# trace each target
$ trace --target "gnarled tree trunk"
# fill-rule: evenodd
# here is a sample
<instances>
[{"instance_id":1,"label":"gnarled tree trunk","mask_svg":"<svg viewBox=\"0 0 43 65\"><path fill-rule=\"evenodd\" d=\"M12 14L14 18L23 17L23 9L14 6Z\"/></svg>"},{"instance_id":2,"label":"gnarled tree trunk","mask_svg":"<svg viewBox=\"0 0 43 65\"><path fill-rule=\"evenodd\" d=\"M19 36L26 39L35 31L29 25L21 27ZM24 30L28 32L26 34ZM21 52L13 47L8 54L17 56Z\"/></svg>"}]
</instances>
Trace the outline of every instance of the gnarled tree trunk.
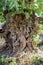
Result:
<instances>
[{"instance_id":1,"label":"gnarled tree trunk","mask_svg":"<svg viewBox=\"0 0 43 65\"><path fill-rule=\"evenodd\" d=\"M19 14L17 15L16 15L11 18L10 19L7 15L6 18L6 23L3 28L5 40L6 40L6 44L9 48L10 49L14 52L16 53L17 52L26 51L24 52L29 51L31 51L31 53L34 49L35 51L35 49L32 43L33 39L32 38L33 34L36 34L38 29L38 25L36 24L38 24L38 20L36 16L32 16L28 19L27 20L23 14Z\"/></svg>"}]
</instances>

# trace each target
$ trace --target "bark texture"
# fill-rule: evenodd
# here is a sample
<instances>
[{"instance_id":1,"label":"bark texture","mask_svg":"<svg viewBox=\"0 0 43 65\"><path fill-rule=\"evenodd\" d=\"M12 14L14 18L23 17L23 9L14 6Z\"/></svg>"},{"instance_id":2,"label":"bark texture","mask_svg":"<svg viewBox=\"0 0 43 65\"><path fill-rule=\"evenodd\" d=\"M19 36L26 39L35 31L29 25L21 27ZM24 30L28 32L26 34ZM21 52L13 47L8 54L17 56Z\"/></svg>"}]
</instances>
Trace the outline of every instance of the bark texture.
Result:
<instances>
[{"instance_id":1,"label":"bark texture","mask_svg":"<svg viewBox=\"0 0 43 65\"><path fill-rule=\"evenodd\" d=\"M35 50L34 45L32 43L32 38L33 34L37 34L38 29L38 25L36 24L38 24L38 20L36 16L33 17L32 15L28 20L24 18L26 17L22 14L18 14L20 15L16 15L11 18L10 19L7 15L6 18L6 23L3 27L4 35L4 37L6 41L6 46L10 47L8 48L10 49L14 52L18 52L25 51L25 52L29 50L29 51L33 52L31 51Z\"/></svg>"}]
</instances>

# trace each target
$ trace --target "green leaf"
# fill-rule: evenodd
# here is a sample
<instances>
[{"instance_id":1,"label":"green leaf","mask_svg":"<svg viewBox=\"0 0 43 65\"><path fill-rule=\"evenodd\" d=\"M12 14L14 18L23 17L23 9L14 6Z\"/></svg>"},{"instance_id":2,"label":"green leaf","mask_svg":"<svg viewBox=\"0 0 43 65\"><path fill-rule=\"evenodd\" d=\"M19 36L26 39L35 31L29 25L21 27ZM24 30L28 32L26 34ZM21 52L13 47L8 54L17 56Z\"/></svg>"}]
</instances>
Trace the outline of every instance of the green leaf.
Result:
<instances>
[{"instance_id":1,"label":"green leaf","mask_svg":"<svg viewBox=\"0 0 43 65\"><path fill-rule=\"evenodd\" d=\"M30 15L29 14L28 12L25 12L25 16L27 20L28 19Z\"/></svg>"},{"instance_id":2,"label":"green leaf","mask_svg":"<svg viewBox=\"0 0 43 65\"><path fill-rule=\"evenodd\" d=\"M0 17L0 22L6 23L6 21L2 15Z\"/></svg>"}]
</instances>

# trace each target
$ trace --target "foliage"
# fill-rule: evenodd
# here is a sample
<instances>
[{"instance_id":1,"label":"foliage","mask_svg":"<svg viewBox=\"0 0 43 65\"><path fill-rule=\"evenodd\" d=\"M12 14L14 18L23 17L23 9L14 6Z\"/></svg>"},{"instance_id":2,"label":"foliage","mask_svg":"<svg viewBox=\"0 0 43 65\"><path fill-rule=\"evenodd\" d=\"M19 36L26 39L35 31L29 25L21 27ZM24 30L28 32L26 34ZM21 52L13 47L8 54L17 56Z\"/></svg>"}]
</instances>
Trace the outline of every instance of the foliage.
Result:
<instances>
[{"instance_id":1,"label":"foliage","mask_svg":"<svg viewBox=\"0 0 43 65\"><path fill-rule=\"evenodd\" d=\"M6 55L0 55L0 63L4 65L17 65L16 60L16 58L13 58L9 64L9 61L11 60L6 59L8 58L4 56Z\"/></svg>"},{"instance_id":2,"label":"foliage","mask_svg":"<svg viewBox=\"0 0 43 65\"><path fill-rule=\"evenodd\" d=\"M8 10L12 10L10 11L13 12L14 16L16 14L20 14L21 13L25 14L26 18L28 19L28 18L33 12L33 10L38 17L43 17L43 0L36 0L35 2L35 0L32 2L31 3L27 0L0 0L0 13L2 16L3 10L6 10L6 6L8 6ZM9 13L9 15L10 15L10 14ZM12 15L12 14L11 13L11 15ZM1 21L1 20L0 19L0 21Z\"/></svg>"},{"instance_id":3,"label":"foliage","mask_svg":"<svg viewBox=\"0 0 43 65\"><path fill-rule=\"evenodd\" d=\"M37 58L34 63L36 64L34 65L43 65L43 63L40 62L40 59Z\"/></svg>"},{"instance_id":4,"label":"foliage","mask_svg":"<svg viewBox=\"0 0 43 65\"><path fill-rule=\"evenodd\" d=\"M35 2L36 8L34 6L34 10L35 12L38 16L43 18L43 0L38 0Z\"/></svg>"},{"instance_id":5,"label":"foliage","mask_svg":"<svg viewBox=\"0 0 43 65\"><path fill-rule=\"evenodd\" d=\"M6 22L6 21L2 15L0 17L0 22L4 23ZM3 21L4 21L5 22L3 22Z\"/></svg>"},{"instance_id":6,"label":"foliage","mask_svg":"<svg viewBox=\"0 0 43 65\"><path fill-rule=\"evenodd\" d=\"M39 31L39 35L41 33L42 35L43 31L43 24L39 24L39 29L40 27Z\"/></svg>"},{"instance_id":7,"label":"foliage","mask_svg":"<svg viewBox=\"0 0 43 65\"><path fill-rule=\"evenodd\" d=\"M1 57L0 55L0 63L4 64L2 65L7 65L7 62L3 54Z\"/></svg>"},{"instance_id":8,"label":"foliage","mask_svg":"<svg viewBox=\"0 0 43 65\"><path fill-rule=\"evenodd\" d=\"M33 41L38 44L42 41L43 40L41 40L39 35L42 34L43 34L43 24L39 24L39 29L38 34L34 34L33 37Z\"/></svg>"},{"instance_id":9,"label":"foliage","mask_svg":"<svg viewBox=\"0 0 43 65\"><path fill-rule=\"evenodd\" d=\"M34 65L43 65L43 64L40 60L40 55L39 57L36 53L36 56L35 54L33 55Z\"/></svg>"},{"instance_id":10,"label":"foliage","mask_svg":"<svg viewBox=\"0 0 43 65\"><path fill-rule=\"evenodd\" d=\"M10 65L17 65L16 60L14 57L12 60L13 61L8 64Z\"/></svg>"}]
</instances>

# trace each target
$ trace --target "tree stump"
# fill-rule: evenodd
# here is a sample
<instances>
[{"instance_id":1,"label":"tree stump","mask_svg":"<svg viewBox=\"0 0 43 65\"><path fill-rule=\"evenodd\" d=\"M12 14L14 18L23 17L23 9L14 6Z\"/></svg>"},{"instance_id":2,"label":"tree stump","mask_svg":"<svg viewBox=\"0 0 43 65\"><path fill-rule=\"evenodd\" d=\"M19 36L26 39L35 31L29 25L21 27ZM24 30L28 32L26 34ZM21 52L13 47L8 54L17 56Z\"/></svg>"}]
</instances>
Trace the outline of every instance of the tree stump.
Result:
<instances>
[{"instance_id":1,"label":"tree stump","mask_svg":"<svg viewBox=\"0 0 43 65\"><path fill-rule=\"evenodd\" d=\"M13 52L19 52L24 51L27 47L28 49L28 50L32 52L34 49L34 45L33 47L32 40L33 40L32 37L33 34L37 34L38 29L38 25L36 24L38 24L38 20L36 16L33 18L32 16L28 19L27 20L23 14L19 14L17 15L16 15L11 18L10 19L7 15L6 18L6 23L3 27L4 35L4 37L6 41L6 45L9 46L10 50L11 48Z\"/></svg>"}]
</instances>

